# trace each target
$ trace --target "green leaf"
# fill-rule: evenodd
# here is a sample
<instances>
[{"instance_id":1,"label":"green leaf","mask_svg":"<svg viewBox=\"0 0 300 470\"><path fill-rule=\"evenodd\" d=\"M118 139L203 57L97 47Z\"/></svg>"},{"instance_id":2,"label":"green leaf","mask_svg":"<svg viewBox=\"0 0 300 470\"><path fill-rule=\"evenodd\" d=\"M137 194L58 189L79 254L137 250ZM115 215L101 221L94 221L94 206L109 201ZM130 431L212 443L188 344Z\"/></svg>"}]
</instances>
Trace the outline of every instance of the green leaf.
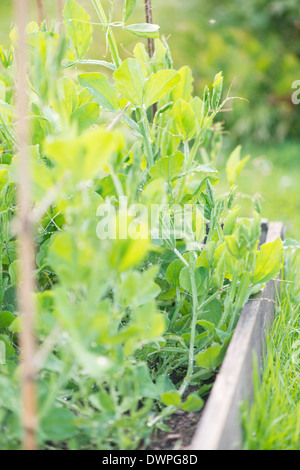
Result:
<instances>
[{"instance_id":1,"label":"green leaf","mask_svg":"<svg viewBox=\"0 0 300 470\"><path fill-rule=\"evenodd\" d=\"M262 245L261 249L257 253L255 268L254 274L252 278L252 284L260 284L268 282L272 279L276 278L279 272L282 267L282 260L284 251L282 241L279 237L275 241Z\"/></svg>"},{"instance_id":2,"label":"green leaf","mask_svg":"<svg viewBox=\"0 0 300 470\"><path fill-rule=\"evenodd\" d=\"M147 397L156 399L159 398L159 390L153 382L150 376L148 367L144 364L140 364L136 367L135 374L135 378L136 388L137 394L139 399Z\"/></svg>"},{"instance_id":3,"label":"green leaf","mask_svg":"<svg viewBox=\"0 0 300 470\"><path fill-rule=\"evenodd\" d=\"M151 75L145 86L144 99L144 104L146 108L150 107L152 105L157 102L161 99L173 89L175 85L179 82L181 78L178 72L174 70L162 70L152 75Z\"/></svg>"},{"instance_id":4,"label":"green leaf","mask_svg":"<svg viewBox=\"0 0 300 470\"><path fill-rule=\"evenodd\" d=\"M204 406L204 402L202 398L200 397L195 393L191 393L187 398L185 402L181 405L181 409L187 412L196 412L200 411L203 407Z\"/></svg>"},{"instance_id":5,"label":"green leaf","mask_svg":"<svg viewBox=\"0 0 300 470\"><path fill-rule=\"evenodd\" d=\"M135 9L137 1L138 0L125 0L124 5L123 22L125 23L130 17L133 13Z\"/></svg>"},{"instance_id":6,"label":"green leaf","mask_svg":"<svg viewBox=\"0 0 300 470\"><path fill-rule=\"evenodd\" d=\"M76 86L73 80L67 77L64 77L59 80L58 85L61 89L61 91L63 95L63 104L66 110L67 116L69 117L75 109L78 104L78 97L77 93ZM61 102L57 103L55 103L55 108L59 113L59 106L61 106Z\"/></svg>"},{"instance_id":7,"label":"green leaf","mask_svg":"<svg viewBox=\"0 0 300 470\"><path fill-rule=\"evenodd\" d=\"M204 320L198 320L197 323L197 325L200 325L205 330L213 332L215 328L215 325L212 323L208 321Z\"/></svg>"},{"instance_id":8,"label":"green leaf","mask_svg":"<svg viewBox=\"0 0 300 470\"><path fill-rule=\"evenodd\" d=\"M115 406L113 398L104 390L103 390L98 393L90 396L90 402L97 410L102 411L113 414L115 413Z\"/></svg>"},{"instance_id":9,"label":"green leaf","mask_svg":"<svg viewBox=\"0 0 300 470\"><path fill-rule=\"evenodd\" d=\"M64 10L63 15L64 16L67 34L71 37L75 50L78 59L82 59L88 50L92 40L93 30L92 26L90 23L90 17L85 11L78 3L73 0L67 0Z\"/></svg>"},{"instance_id":10,"label":"green leaf","mask_svg":"<svg viewBox=\"0 0 300 470\"><path fill-rule=\"evenodd\" d=\"M44 149L46 153L56 165L57 177L61 177L68 173L71 181L75 183L89 180L96 176L99 171L103 169L114 152L119 152L123 145L123 135L118 132L110 132L100 129L90 130L79 136L75 137L70 135L65 138L58 138L54 140L46 142Z\"/></svg>"},{"instance_id":11,"label":"green leaf","mask_svg":"<svg viewBox=\"0 0 300 470\"><path fill-rule=\"evenodd\" d=\"M150 174L152 178L162 178L169 183L179 174L182 167L184 163L184 155L180 152L176 152L173 156L160 158L150 170Z\"/></svg>"},{"instance_id":12,"label":"green leaf","mask_svg":"<svg viewBox=\"0 0 300 470\"><path fill-rule=\"evenodd\" d=\"M96 100L99 105L108 110L113 111L117 110L119 107L119 103L118 94L116 90L105 75L100 73L88 73L84 74L80 74L78 77L79 82L83 87L87 88L90 93Z\"/></svg>"},{"instance_id":13,"label":"green leaf","mask_svg":"<svg viewBox=\"0 0 300 470\"><path fill-rule=\"evenodd\" d=\"M78 130L81 134L81 132L87 129L94 124L98 120L99 116L99 105L96 103L86 103L79 107L72 113L71 117L71 121L76 121Z\"/></svg>"},{"instance_id":14,"label":"green leaf","mask_svg":"<svg viewBox=\"0 0 300 470\"><path fill-rule=\"evenodd\" d=\"M136 36L140 37L149 38L156 38L159 36L159 32L160 28L159 25L146 23L142 23L144 24L136 24L130 25L125 27L125 29Z\"/></svg>"},{"instance_id":15,"label":"green leaf","mask_svg":"<svg viewBox=\"0 0 300 470\"><path fill-rule=\"evenodd\" d=\"M9 311L5 311L0 313L0 329L8 328L13 322L15 320L15 316L10 312Z\"/></svg>"},{"instance_id":16,"label":"green leaf","mask_svg":"<svg viewBox=\"0 0 300 470\"><path fill-rule=\"evenodd\" d=\"M177 390L171 390L167 392L163 394L162 393L161 400L165 406L174 406L178 407L181 403L181 397Z\"/></svg>"},{"instance_id":17,"label":"green leaf","mask_svg":"<svg viewBox=\"0 0 300 470\"><path fill-rule=\"evenodd\" d=\"M19 261L18 259L11 263L9 267L9 272L11 284L13 286L17 284L19 269Z\"/></svg>"},{"instance_id":18,"label":"green leaf","mask_svg":"<svg viewBox=\"0 0 300 470\"><path fill-rule=\"evenodd\" d=\"M136 271L130 271L122 275L122 279L120 287L120 296L124 303L128 306L140 306L145 304L154 299L158 296L160 292L160 288L154 281L155 276L157 273L157 267L153 267L148 269L141 273Z\"/></svg>"},{"instance_id":19,"label":"green leaf","mask_svg":"<svg viewBox=\"0 0 300 470\"><path fill-rule=\"evenodd\" d=\"M204 351L199 352L195 358L198 367L206 369L213 369L217 367L220 363L220 356L222 351L222 347L221 345L217 343L213 343L211 347L210 347Z\"/></svg>"},{"instance_id":20,"label":"green leaf","mask_svg":"<svg viewBox=\"0 0 300 470\"><path fill-rule=\"evenodd\" d=\"M236 310L239 311L243 308L244 305L248 300L251 293L251 288L249 288L251 279L251 272L244 272L242 276L236 298L235 305Z\"/></svg>"},{"instance_id":21,"label":"green leaf","mask_svg":"<svg viewBox=\"0 0 300 470\"><path fill-rule=\"evenodd\" d=\"M187 66L183 66L178 72L181 78L181 79L172 92L172 98L174 103L176 103L180 98L184 100L189 103L192 99L193 89L193 81L194 81L191 68Z\"/></svg>"},{"instance_id":22,"label":"green leaf","mask_svg":"<svg viewBox=\"0 0 300 470\"><path fill-rule=\"evenodd\" d=\"M184 264L180 259L176 259L169 265L166 274L166 278L169 284L174 287L180 287L180 280L179 282L180 271L184 268Z\"/></svg>"},{"instance_id":23,"label":"green leaf","mask_svg":"<svg viewBox=\"0 0 300 470\"><path fill-rule=\"evenodd\" d=\"M193 100L189 103L195 114L196 119L197 123L198 131L201 123L203 108L203 102L200 98L196 96Z\"/></svg>"},{"instance_id":24,"label":"green leaf","mask_svg":"<svg viewBox=\"0 0 300 470\"><path fill-rule=\"evenodd\" d=\"M201 268L197 268L194 272L197 292L198 294L199 295L204 293L207 287L207 282L208 270L203 267L199 267ZM182 288L191 294L192 294L192 286L190 273L189 268L185 267L180 271L179 277L179 281Z\"/></svg>"},{"instance_id":25,"label":"green leaf","mask_svg":"<svg viewBox=\"0 0 300 470\"><path fill-rule=\"evenodd\" d=\"M193 110L189 104L181 98L173 105L173 115L175 122L176 129L183 141L188 141L194 137L196 128L196 119L195 114Z\"/></svg>"},{"instance_id":26,"label":"green leaf","mask_svg":"<svg viewBox=\"0 0 300 470\"><path fill-rule=\"evenodd\" d=\"M5 347L5 359L9 359L15 356L15 351L12 345L9 340L8 336L4 335L0 335L0 342L4 343Z\"/></svg>"},{"instance_id":27,"label":"green leaf","mask_svg":"<svg viewBox=\"0 0 300 470\"><path fill-rule=\"evenodd\" d=\"M241 160L241 147L240 145L236 147L236 148L231 154L226 164L226 168L227 178L230 185L233 186L237 181L237 179L250 157L251 156L247 156Z\"/></svg>"},{"instance_id":28,"label":"green leaf","mask_svg":"<svg viewBox=\"0 0 300 470\"><path fill-rule=\"evenodd\" d=\"M145 85L147 75L145 70L137 59L130 58L124 61L119 68L115 71L113 75L115 82L116 87L119 92L123 95L123 97L132 103L141 107L143 106L144 85Z\"/></svg>"},{"instance_id":29,"label":"green leaf","mask_svg":"<svg viewBox=\"0 0 300 470\"><path fill-rule=\"evenodd\" d=\"M157 391L159 395L160 396L172 390L175 390L175 387L173 383L167 374L162 374L157 377L155 385L156 385Z\"/></svg>"},{"instance_id":30,"label":"green leaf","mask_svg":"<svg viewBox=\"0 0 300 470\"><path fill-rule=\"evenodd\" d=\"M241 208L237 207L232 210L229 213L226 218L224 222L224 230L223 228L224 235L232 235L233 232L235 228L237 222L238 214Z\"/></svg>"},{"instance_id":31,"label":"green leaf","mask_svg":"<svg viewBox=\"0 0 300 470\"><path fill-rule=\"evenodd\" d=\"M223 79L222 72L219 72L215 77L213 85L213 92L211 102L212 109L215 110L217 109L220 103L222 95L223 85Z\"/></svg>"},{"instance_id":32,"label":"green leaf","mask_svg":"<svg viewBox=\"0 0 300 470\"><path fill-rule=\"evenodd\" d=\"M62 408L57 408L50 411L47 415L42 421L41 425L42 431L43 436L45 441L61 442L74 436L77 430L77 427L74 422L75 416L69 410Z\"/></svg>"},{"instance_id":33,"label":"green leaf","mask_svg":"<svg viewBox=\"0 0 300 470\"><path fill-rule=\"evenodd\" d=\"M236 239L234 235L229 235L225 237L227 249L234 258L238 259L242 259L245 254L247 250L246 246L244 245L240 245Z\"/></svg>"}]
</instances>

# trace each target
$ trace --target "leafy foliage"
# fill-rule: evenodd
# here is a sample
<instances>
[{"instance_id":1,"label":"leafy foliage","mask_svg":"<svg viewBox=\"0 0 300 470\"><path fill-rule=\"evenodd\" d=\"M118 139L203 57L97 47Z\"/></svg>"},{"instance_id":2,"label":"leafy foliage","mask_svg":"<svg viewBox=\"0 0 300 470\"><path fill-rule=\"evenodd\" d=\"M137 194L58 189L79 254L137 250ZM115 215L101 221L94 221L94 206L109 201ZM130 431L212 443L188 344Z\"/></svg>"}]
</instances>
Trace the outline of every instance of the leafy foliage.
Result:
<instances>
[{"instance_id":1,"label":"leafy foliage","mask_svg":"<svg viewBox=\"0 0 300 470\"><path fill-rule=\"evenodd\" d=\"M158 29L122 25L126 31L155 39L155 54L151 59L142 43L134 48L134 57L121 61L111 25L99 1L92 1L105 30L112 62L92 61L95 67L106 67L106 72L85 72L85 57L91 41L92 27L87 14L78 2L67 0L64 11L65 29L59 36L53 26L29 24L27 38L30 48L29 74L30 90L31 153L34 211L37 221L36 242L36 332L40 347L50 337L52 346L39 366L39 440L42 448L61 447L84 449L136 448L143 438L145 445L154 425L179 408L188 412L199 410L225 353L241 310L250 295L275 276L281 268L282 244L280 240L258 249L261 221L254 208L252 220L238 218L234 187L218 198L214 186L220 180L213 161L201 161L201 148L218 146L219 127L212 124L229 97L222 101L223 74L219 72L211 86L206 86L202 97L193 96L192 71L188 66L176 71L166 42L158 37ZM18 373L18 332L20 328L15 296L18 272L17 249L11 223L15 210L15 195L17 154L14 136L13 95L9 92L3 95L0 127L3 162L0 169L1 195L1 291L0 338L6 349L7 360L0 383L7 395L1 393L0 440L2 446L16 448L20 446L19 399L16 384ZM151 210L154 204L165 204L168 210L158 213L155 234L147 225L140 208ZM231 186L241 168L240 158L232 157L229 162ZM14 83L13 66L8 65L0 76L4 83ZM124 18L129 19L136 3L124 1ZM122 210L124 196L131 203L130 215ZM109 220L102 214L108 207L112 210ZM197 386L198 392L190 393L190 386ZM15 29L10 37L16 42L17 34ZM103 228L107 228L109 236L103 236Z\"/></svg>"}]
</instances>

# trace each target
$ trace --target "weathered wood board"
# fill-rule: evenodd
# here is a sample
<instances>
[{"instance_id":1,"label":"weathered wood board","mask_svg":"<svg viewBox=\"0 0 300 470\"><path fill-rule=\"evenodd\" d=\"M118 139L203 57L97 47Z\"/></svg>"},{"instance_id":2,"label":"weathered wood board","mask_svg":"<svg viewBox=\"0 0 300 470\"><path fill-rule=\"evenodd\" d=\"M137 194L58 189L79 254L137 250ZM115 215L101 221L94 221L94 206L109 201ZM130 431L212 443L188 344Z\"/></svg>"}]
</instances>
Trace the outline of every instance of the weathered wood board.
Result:
<instances>
[{"instance_id":1,"label":"weathered wood board","mask_svg":"<svg viewBox=\"0 0 300 470\"><path fill-rule=\"evenodd\" d=\"M276 291L275 282L271 280L260 294L246 304L243 310L219 373L216 379L197 429L189 449L194 450L229 450L240 449L242 441L242 431L240 421L240 405L243 400L251 400L253 392L253 352L262 361L266 334L274 319L275 295ZM279 237L283 237L283 227L281 223L274 222L269 224L266 234L266 224L262 224L262 239L265 232L267 238L261 242L270 242Z\"/></svg>"}]
</instances>

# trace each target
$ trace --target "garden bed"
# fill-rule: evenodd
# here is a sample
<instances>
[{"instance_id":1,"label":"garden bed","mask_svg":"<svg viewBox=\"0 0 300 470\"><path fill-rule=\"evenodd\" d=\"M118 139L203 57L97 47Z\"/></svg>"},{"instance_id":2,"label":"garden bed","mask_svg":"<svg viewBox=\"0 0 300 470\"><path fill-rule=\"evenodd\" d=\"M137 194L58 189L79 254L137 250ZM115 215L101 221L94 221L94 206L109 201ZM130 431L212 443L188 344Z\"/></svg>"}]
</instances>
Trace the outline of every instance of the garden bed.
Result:
<instances>
[{"instance_id":1,"label":"garden bed","mask_svg":"<svg viewBox=\"0 0 300 470\"><path fill-rule=\"evenodd\" d=\"M253 389L252 381L253 371L253 354L255 354L262 365L263 359L264 345L266 334L274 318L276 286L275 281L270 281L262 291L245 305L219 373L217 377L189 448L195 450L231 450L240 448L242 440L242 431L239 414L241 401L251 400ZM279 237L283 237L283 225L279 223L264 224L262 226L262 242L271 242Z\"/></svg>"}]
</instances>

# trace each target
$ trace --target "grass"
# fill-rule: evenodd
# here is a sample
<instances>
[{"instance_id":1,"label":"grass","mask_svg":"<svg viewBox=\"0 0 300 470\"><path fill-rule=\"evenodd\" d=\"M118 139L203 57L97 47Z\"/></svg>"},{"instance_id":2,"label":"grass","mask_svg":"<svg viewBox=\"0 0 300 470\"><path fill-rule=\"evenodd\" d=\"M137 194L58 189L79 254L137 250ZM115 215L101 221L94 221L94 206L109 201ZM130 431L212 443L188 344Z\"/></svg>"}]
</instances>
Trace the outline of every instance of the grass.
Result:
<instances>
[{"instance_id":1,"label":"grass","mask_svg":"<svg viewBox=\"0 0 300 470\"><path fill-rule=\"evenodd\" d=\"M300 390L299 386L300 370L300 295L299 272L300 258L298 252L298 256L294 255L288 257L285 278L288 282L282 284L281 300L277 307L275 323L267 341L265 365L261 379L256 369L254 375L254 402L250 409L245 403L243 407L244 450L300 450Z\"/></svg>"}]
</instances>

